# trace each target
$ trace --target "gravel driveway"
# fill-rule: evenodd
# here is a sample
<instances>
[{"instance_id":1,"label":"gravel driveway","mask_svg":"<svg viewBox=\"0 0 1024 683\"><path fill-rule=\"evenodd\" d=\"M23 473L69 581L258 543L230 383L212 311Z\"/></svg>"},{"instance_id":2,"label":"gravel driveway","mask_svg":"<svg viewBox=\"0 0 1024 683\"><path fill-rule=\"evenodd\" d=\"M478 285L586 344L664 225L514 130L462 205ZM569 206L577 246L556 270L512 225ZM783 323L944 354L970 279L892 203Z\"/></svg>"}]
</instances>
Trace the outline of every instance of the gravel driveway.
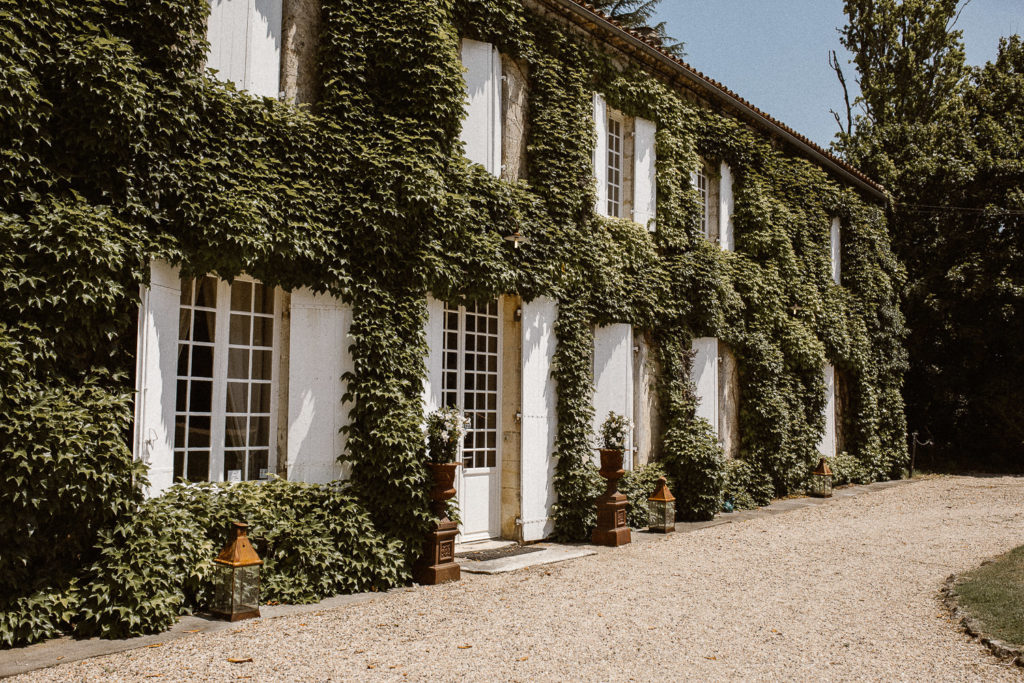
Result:
<instances>
[{"instance_id":1,"label":"gravel driveway","mask_svg":"<svg viewBox=\"0 0 1024 683\"><path fill-rule=\"evenodd\" d=\"M39 671L13 680L301 680L305 681L450 680L809 680L1022 681L1023 670L1003 664L955 628L937 596L944 579L1024 542L1024 478L940 477L790 512L634 544L570 562L495 576L466 576L461 583L396 592L369 603L334 610L249 623L228 631L190 636L157 648L137 650ZM227 662L252 657L252 663Z\"/></svg>"}]
</instances>

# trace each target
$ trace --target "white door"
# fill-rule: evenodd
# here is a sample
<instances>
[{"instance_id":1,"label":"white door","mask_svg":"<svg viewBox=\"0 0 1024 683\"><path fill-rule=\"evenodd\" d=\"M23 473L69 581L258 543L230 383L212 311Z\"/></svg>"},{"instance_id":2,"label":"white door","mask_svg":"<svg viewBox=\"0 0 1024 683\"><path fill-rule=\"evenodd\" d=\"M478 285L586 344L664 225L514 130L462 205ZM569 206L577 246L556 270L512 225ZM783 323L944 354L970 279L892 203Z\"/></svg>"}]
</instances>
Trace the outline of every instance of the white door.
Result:
<instances>
[{"instance_id":1,"label":"white door","mask_svg":"<svg viewBox=\"0 0 1024 683\"><path fill-rule=\"evenodd\" d=\"M500 533L500 431L501 329L498 300L482 304L473 304L467 307L445 305L442 371L443 405L461 409L470 423L463 445L463 463L456 482L461 520L460 532L462 542L498 537Z\"/></svg>"}]
</instances>

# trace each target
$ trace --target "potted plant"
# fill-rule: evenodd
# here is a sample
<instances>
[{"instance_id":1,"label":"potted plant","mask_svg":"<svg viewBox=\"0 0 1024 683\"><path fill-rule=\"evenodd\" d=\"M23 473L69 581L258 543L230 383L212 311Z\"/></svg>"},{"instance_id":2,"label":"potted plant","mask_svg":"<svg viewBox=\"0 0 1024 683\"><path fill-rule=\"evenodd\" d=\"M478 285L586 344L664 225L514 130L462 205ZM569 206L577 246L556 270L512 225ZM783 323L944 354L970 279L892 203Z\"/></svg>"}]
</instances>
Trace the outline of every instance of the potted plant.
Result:
<instances>
[{"instance_id":1,"label":"potted plant","mask_svg":"<svg viewBox=\"0 0 1024 683\"><path fill-rule=\"evenodd\" d=\"M444 509L444 502L455 495L454 483L460 445L466 433L466 419L459 410L452 408L442 408L431 413L427 419L428 455L427 467L431 472L433 480L431 491L432 506L438 516L444 516L437 511Z\"/></svg>"},{"instance_id":2,"label":"potted plant","mask_svg":"<svg viewBox=\"0 0 1024 683\"><path fill-rule=\"evenodd\" d=\"M627 438L631 425L630 420L624 416L611 411L602 425L600 439L601 475L608 480L613 478L609 475L615 472L621 472L623 463L623 453L626 446Z\"/></svg>"}]
</instances>

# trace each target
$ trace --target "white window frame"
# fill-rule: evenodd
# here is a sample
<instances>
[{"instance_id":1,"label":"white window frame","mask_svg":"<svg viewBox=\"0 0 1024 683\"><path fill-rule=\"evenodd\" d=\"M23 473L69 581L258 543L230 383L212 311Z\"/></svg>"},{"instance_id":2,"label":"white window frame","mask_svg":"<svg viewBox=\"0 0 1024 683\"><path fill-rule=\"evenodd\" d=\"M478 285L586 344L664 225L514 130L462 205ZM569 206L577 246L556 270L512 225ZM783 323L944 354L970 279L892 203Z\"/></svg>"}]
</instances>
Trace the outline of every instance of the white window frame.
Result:
<instances>
[{"instance_id":1,"label":"white window frame","mask_svg":"<svg viewBox=\"0 0 1024 683\"><path fill-rule=\"evenodd\" d=\"M841 247L841 240L842 228L840 219L837 217L833 217L830 228L830 262L832 279L835 285L841 285L841 266L842 262Z\"/></svg>"},{"instance_id":2,"label":"white window frame","mask_svg":"<svg viewBox=\"0 0 1024 683\"><path fill-rule=\"evenodd\" d=\"M702 232L707 239L711 240L710 225L710 177L702 160L694 173L694 184L700 198L701 214L700 220Z\"/></svg>"},{"instance_id":3,"label":"white window frame","mask_svg":"<svg viewBox=\"0 0 1024 683\"><path fill-rule=\"evenodd\" d=\"M212 393L210 417L210 455L206 481L218 482L225 481L224 465L225 459L225 440L227 413L228 356L230 348L255 348L250 344L241 346L230 343L231 282L217 278L213 350ZM270 395L267 474L277 472L277 440L280 362L282 294L280 288L273 288L273 300L274 310L271 354ZM186 378L175 371L175 426L179 415L191 415L187 405L185 412L177 411L177 382ZM180 450L178 442L179 434L176 428L171 438L175 457ZM235 282L260 283L255 279L244 275L235 278ZM187 454L183 463L182 476L188 477ZM241 480L248 480L245 466L241 475ZM190 306L195 296L193 291L190 295ZM175 330L176 338L180 336L179 330ZM202 411L201 416L208 415ZM172 465L172 473L176 470Z\"/></svg>"},{"instance_id":4,"label":"white window frame","mask_svg":"<svg viewBox=\"0 0 1024 683\"><path fill-rule=\"evenodd\" d=\"M607 216L615 218L622 217L624 181L623 183L625 124L624 118L616 114L609 113L607 121L607 144L608 152L606 165L607 205Z\"/></svg>"}]
</instances>

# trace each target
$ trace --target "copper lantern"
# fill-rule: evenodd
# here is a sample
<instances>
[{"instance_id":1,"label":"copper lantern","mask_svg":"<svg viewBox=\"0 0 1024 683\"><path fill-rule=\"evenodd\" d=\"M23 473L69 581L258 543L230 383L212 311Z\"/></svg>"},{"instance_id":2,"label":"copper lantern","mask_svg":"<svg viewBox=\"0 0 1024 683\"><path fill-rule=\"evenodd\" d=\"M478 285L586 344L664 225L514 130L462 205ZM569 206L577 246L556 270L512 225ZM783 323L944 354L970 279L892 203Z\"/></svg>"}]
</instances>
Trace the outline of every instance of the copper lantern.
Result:
<instances>
[{"instance_id":1,"label":"copper lantern","mask_svg":"<svg viewBox=\"0 0 1024 683\"><path fill-rule=\"evenodd\" d=\"M811 475L811 486L810 495L820 497L831 497L833 488L832 484L833 474L825 458L821 458L818 465Z\"/></svg>"},{"instance_id":2,"label":"copper lantern","mask_svg":"<svg viewBox=\"0 0 1024 683\"><path fill-rule=\"evenodd\" d=\"M675 498L668 489L665 477L660 477L654 492L648 500L649 522L649 529L653 532L667 533L675 531Z\"/></svg>"},{"instance_id":3,"label":"copper lantern","mask_svg":"<svg viewBox=\"0 0 1024 683\"><path fill-rule=\"evenodd\" d=\"M210 611L216 615L232 621L260 617L259 606L260 573L262 562L247 537L248 524L233 521L232 537L215 560L214 593Z\"/></svg>"}]
</instances>

